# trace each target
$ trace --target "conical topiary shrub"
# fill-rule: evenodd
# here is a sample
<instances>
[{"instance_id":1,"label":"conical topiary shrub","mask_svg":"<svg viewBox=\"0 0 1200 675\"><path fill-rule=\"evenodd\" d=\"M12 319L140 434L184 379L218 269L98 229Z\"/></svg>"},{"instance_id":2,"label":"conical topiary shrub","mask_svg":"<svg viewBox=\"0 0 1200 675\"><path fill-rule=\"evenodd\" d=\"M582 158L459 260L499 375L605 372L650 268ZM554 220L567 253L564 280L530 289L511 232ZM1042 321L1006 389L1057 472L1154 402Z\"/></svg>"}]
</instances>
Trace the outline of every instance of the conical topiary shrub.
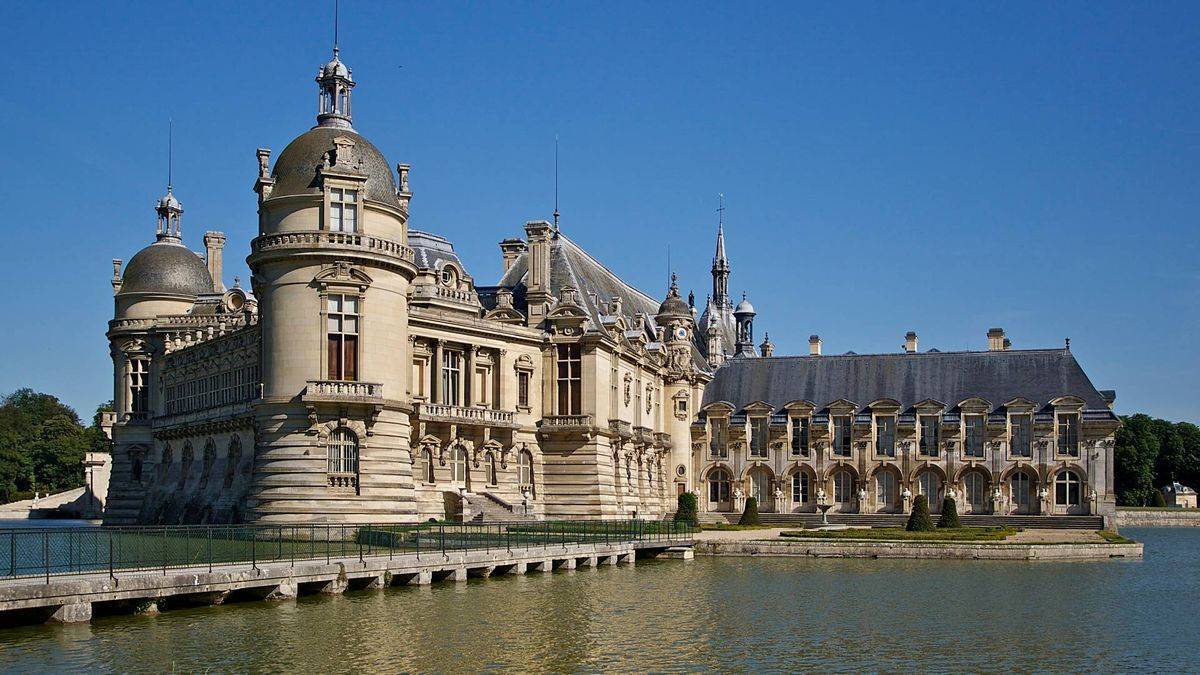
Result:
<instances>
[{"instance_id":1,"label":"conical topiary shrub","mask_svg":"<svg viewBox=\"0 0 1200 675\"><path fill-rule=\"evenodd\" d=\"M956 505L954 498L947 496L943 499L942 512L936 527L943 528L960 528L961 526L957 512Z\"/></svg>"},{"instance_id":2,"label":"conical topiary shrub","mask_svg":"<svg viewBox=\"0 0 1200 675\"><path fill-rule=\"evenodd\" d=\"M685 522L693 526L697 524L698 515L697 498L695 493L691 492L684 492L678 495L677 511L675 511L674 520L678 522Z\"/></svg>"},{"instance_id":3,"label":"conical topiary shrub","mask_svg":"<svg viewBox=\"0 0 1200 675\"><path fill-rule=\"evenodd\" d=\"M1167 505L1165 498L1162 491L1157 489L1153 491L1152 506L1157 507L1166 507Z\"/></svg>"},{"instance_id":4,"label":"conical topiary shrub","mask_svg":"<svg viewBox=\"0 0 1200 675\"><path fill-rule=\"evenodd\" d=\"M759 517L757 505L757 501L755 497L749 497L746 501L745 509L738 523L740 525L761 525Z\"/></svg>"},{"instance_id":5,"label":"conical topiary shrub","mask_svg":"<svg viewBox=\"0 0 1200 675\"><path fill-rule=\"evenodd\" d=\"M907 531L925 532L935 530L929 509L927 497L924 495L917 495L914 501L912 512L906 526Z\"/></svg>"}]
</instances>

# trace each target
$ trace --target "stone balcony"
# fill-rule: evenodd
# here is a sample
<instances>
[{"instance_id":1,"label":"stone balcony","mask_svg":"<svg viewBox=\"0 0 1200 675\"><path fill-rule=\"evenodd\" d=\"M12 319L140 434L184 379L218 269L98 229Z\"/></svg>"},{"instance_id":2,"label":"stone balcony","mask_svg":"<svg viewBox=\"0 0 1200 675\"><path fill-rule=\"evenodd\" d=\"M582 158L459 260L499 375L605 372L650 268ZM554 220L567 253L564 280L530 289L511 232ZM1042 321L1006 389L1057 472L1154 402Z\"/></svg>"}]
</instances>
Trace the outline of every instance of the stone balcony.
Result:
<instances>
[{"instance_id":1,"label":"stone balcony","mask_svg":"<svg viewBox=\"0 0 1200 675\"><path fill-rule=\"evenodd\" d=\"M320 403L324 402L335 403L361 403L375 405L383 402L383 385L379 383L335 380L314 380L307 382L302 400L306 402Z\"/></svg>"},{"instance_id":2,"label":"stone balcony","mask_svg":"<svg viewBox=\"0 0 1200 675\"><path fill-rule=\"evenodd\" d=\"M610 429L618 435L622 440L630 440L633 436L632 426L630 422L618 419L610 419L609 422Z\"/></svg>"},{"instance_id":3,"label":"stone balcony","mask_svg":"<svg viewBox=\"0 0 1200 675\"><path fill-rule=\"evenodd\" d=\"M302 251L322 250L355 252L385 256L411 263L415 260L413 249L398 242L354 232L339 232L321 230L317 231L282 232L258 237L251 241L252 257L265 253L284 252L291 250Z\"/></svg>"},{"instance_id":4,"label":"stone balcony","mask_svg":"<svg viewBox=\"0 0 1200 675\"><path fill-rule=\"evenodd\" d=\"M546 415L539 423L539 433L544 436L550 436L562 438L569 438L582 436L587 439L599 432L595 425L593 416L589 414L582 415Z\"/></svg>"},{"instance_id":5,"label":"stone balcony","mask_svg":"<svg viewBox=\"0 0 1200 675\"><path fill-rule=\"evenodd\" d=\"M464 425L515 427L514 412L487 408L451 405L421 402L417 404L416 410L418 418L422 421L441 422Z\"/></svg>"}]
</instances>

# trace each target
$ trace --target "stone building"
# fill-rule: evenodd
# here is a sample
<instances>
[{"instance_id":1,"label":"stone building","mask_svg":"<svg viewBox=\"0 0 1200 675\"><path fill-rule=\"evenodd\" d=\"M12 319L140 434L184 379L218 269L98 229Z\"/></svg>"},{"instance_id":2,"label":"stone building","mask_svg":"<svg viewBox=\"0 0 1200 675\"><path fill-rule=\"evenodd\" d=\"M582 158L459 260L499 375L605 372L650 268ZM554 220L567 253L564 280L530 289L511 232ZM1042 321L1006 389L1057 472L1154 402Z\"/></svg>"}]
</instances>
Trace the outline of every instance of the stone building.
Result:
<instances>
[{"instance_id":1,"label":"stone building","mask_svg":"<svg viewBox=\"0 0 1200 675\"><path fill-rule=\"evenodd\" d=\"M1014 351L1001 331L990 331L988 352L918 353L913 333L903 354L823 356L815 335L809 357L776 357L769 337L755 345L753 306L745 295L733 305L723 223L719 223L711 293L702 314L672 281L662 301L634 289L560 230L558 220L526 222L522 237L500 241L503 275L494 285L479 285L445 238L410 226L409 165L392 163L351 125L352 73L334 50L334 58L318 70L318 124L292 141L272 163L270 149L257 149L258 236L249 243L250 288L222 283L223 234L207 232L202 256L183 246L183 207L170 186L158 203L155 240L124 265L114 260L115 315L108 328L117 415L106 523L210 523L415 522L433 518L659 518L673 513L677 493L695 491L705 511L734 511L752 494L764 510L807 511L823 498L842 511L902 511L913 493L955 494L970 513L1098 513L1112 510L1112 392L1097 392L1067 349Z\"/></svg>"}]
</instances>

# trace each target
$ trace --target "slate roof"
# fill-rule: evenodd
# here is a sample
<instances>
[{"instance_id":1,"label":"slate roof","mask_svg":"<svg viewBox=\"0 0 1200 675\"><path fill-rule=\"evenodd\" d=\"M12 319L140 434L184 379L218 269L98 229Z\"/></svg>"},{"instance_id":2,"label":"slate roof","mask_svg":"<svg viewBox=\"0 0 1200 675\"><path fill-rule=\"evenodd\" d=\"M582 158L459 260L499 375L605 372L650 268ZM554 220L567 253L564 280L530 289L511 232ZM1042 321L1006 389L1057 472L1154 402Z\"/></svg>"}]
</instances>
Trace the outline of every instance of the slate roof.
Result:
<instances>
[{"instance_id":1,"label":"slate roof","mask_svg":"<svg viewBox=\"0 0 1200 675\"><path fill-rule=\"evenodd\" d=\"M969 397L981 397L996 407L1021 396L1041 406L1061 396L1072 395L1085 400L1085 410L1111 413L1103 396L1094 386L1069 350L1063 349L968 352L905 353L860 355L795 356L730 360L718 370L705 391L703 405L725 400L739 410L759 399L777 408L791 401L809 400L820 408L839 399L847 399L862 407L881 398L897 399L903 411L926 399L939 400L950 408Z\"/></svg>"},{"instance_id":2,"label":"slate roof","mask_svg":"<svg viewBox=\"0 0 1200 675\"><path fill-rule=\"evenodd\" d=\"M124 270L119 294L147 293L190 296L213 292L213 282L204 260L177 241L162 239L144 248L131 258Z\"/></svg>"},{"instance_id":3,"label":"slate roof","mask_svg":"<svg viewBox=\"0 0 1200 675\"><path fill-rule=\"evenodd\" d=\"M466 273L466 269L454 250L453 245L448 239L437 235L422 231L410 229L408 233L408 245L413 249L415 262L419 269L439 270L445 262L453 262Z\"/></svg>"}]
</instances>

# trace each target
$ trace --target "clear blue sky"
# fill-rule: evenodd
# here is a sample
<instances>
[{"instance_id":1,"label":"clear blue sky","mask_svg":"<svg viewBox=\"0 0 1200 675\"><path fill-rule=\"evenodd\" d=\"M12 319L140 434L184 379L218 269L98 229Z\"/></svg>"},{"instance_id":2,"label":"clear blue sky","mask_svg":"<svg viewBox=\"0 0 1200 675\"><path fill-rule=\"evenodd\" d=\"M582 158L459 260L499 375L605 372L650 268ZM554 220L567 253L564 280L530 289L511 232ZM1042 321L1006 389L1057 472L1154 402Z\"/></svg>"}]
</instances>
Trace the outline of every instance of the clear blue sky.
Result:
<instances>
[{"instance_id":1,"label":"clear blue sky","mask_svg":"<svg viewBox=\"0 0 1200 675\"><path fill-rule=\"evenodd\" d=\"M409 3L348 0L342 3L342 55L355 71L355 125L395 162L412 163L413 226L449 236L480 285L499 278L499 239L521 234L524 221L550 217L553 197L553 138L560 134L563 230L630 282L655 296L664 293L668 244L682 283L703 301L709 285L717 193L725 192L733 291L747 289L780 353L804 353L809 334L820 333L828 353L896 351L908 329L919 332L922 349L983 349L987 327L1004 326L1017 348L1060 347L1065 336L1097 387L1118 389L1117 410L1200 421L1200 270L1200 153L1200 3L1186 3L581 3ZM196 250L206 228L227 232L226 281L240 273L255 229L255 147L280 149L314 123L316 68L330 56L330 2L13 3L5 8L5 160L0 168L6 238L0 266L10 297L0 391L29 386L58 395L85 414L111 395L111 368L103 333L111 312L111 258L128 259L154 236L153 202L164 191L167 118L175 118L175 188L185 206L184 240Z\"/></svg>"}]
</instances>

